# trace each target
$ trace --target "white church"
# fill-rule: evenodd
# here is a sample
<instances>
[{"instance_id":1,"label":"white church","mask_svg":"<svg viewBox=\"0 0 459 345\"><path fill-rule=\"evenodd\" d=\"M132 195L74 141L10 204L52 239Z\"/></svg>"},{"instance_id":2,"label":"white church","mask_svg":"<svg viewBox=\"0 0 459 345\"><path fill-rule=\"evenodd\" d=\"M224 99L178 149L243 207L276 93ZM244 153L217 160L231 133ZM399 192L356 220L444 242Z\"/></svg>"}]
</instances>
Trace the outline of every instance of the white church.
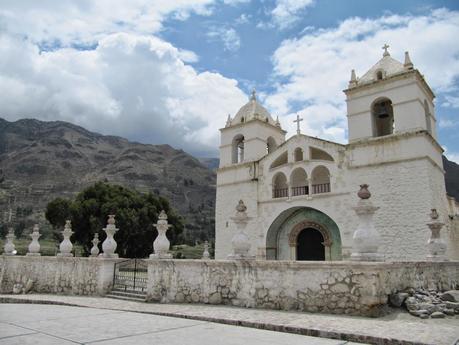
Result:
<instances>
[{"instance_id":1,"label":"white church","mask_svg":"<svg viewBox=\"0 0 459 345\"><path fill-rule=\"evenodd\" d=\"M221 130L220 165L217 174L216 225L216 259L225 259L232 251L231 239L236 231L231 219L234 215L234 207L242 199L247 207L247 214L251 219L245 230L251 242L250 254L261 260L348 260L351 254L353 234L359 223L353 208L358 200L357 193L360 184L368 184L372 203L379 208L374 217L374 224L381 238L379 250L385 260L425 260L430 232L427 226L430 210L436 208L444 225L441 235L447 244L447 256L451 259L459 259L459 204L446 195L442 157L443 150L438 142L434 104L434 94L421 73L414 67L407 52L403 63L392 58L385 44L383 57L359 79L353 72L346 93L349 143L341 144L301 134L299 117L297 134L286 140L286 132L281 126L257 100L254 92L249 100Z\"/></svg>"}]
</instances>

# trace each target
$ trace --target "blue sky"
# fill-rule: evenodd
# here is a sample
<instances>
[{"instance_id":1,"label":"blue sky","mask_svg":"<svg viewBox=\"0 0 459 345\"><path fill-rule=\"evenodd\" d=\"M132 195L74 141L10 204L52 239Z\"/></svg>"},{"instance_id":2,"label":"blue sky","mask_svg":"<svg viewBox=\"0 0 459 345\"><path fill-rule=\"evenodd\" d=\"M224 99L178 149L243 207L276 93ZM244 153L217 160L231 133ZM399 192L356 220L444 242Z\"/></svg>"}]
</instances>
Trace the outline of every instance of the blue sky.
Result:
<instances>
[{"instance_id":1,"label":"blue sky","mask_svg":"<svg viewBox=\"0 0 459 345\"><path fill-rule=\"evenodd\" d=\"M139 0L61 1L3 0L0 10L0 116L10 121L25 117L68 121L102 133L119 135L145 143L168 143L198 156L218 156L219 130L224 124L228 113L234 115L247 99L247 95L254 86L260 100L274 116L279 115L282 125L290 134L294 133L293 118L298 111L305 119L302 129L304 133L344 143L347 139L345 98L341 90L345 88L353 67L360 76L381 58L383 43L389 44L392 57L403 61L404 50L409 51L414 64L424 75L436 94L436 110L440 144L444 147L449 158L459 162L459 43L459 1L271 0Z\"/></svg>"}]
</instances>

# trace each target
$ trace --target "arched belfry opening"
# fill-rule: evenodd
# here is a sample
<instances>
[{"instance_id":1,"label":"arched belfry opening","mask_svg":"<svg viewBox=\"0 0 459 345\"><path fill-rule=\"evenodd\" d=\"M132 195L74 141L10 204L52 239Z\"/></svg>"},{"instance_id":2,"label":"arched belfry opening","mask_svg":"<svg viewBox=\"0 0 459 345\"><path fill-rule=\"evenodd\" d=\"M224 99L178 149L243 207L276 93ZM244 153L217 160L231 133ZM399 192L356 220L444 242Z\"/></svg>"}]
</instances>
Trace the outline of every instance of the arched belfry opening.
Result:
<instances>
[{"instance_id":1,"label":"arched belfry opening","mask_svg":"<svg viewBox=\"0 0 459 345\"><path fill-rule=\"evenodd\" d=\"M232 145L232 162L233 164L238 163L240 163L244 161L244 136L240 134L235 137L234 137Z\"/></svg>"},{"instance_id":2,"label":"arched belfry opening","mask_svg":"<svg viewBox=\"0 0 459 345\"><path fill-rule=\"evenodd\" d=\"M272 152L277 148L277 144L274 138L272 137L268 137L267 141L267 145L266 149L268 154Z\"/></svg>"},{"instance_id":3,"label":"arched belfry opening","mask_svg":"<svg viewBox=\"0 0 459 345\"><path fill-rule=\"evenodd\" d=\"M391 100L386 98L378 100L374 103L372 107L373 127L373 135L376 137L388 135L392 134L394 130L394 120L393 109Z\"/></svg>"}]
</instances>

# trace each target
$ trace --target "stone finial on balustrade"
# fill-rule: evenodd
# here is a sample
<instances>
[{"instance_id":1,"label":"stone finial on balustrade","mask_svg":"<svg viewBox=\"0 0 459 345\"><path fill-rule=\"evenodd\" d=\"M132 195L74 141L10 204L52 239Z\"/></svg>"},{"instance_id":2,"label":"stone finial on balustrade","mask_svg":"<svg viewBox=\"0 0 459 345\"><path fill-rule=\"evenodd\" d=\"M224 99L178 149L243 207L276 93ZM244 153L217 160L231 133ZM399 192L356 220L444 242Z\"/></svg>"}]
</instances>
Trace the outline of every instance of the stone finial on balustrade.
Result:
<instances>
[{"instance_id":1,"label":"stone finial on balustrade","mask_svg":"<svg viewBox=\"0 0 459 345\"><path fill-rule=\"evenodd\" d=\"M64 228L62 232L63 236L63 240L60 244L59 248L60 252L56 256L63 257L71 257L73 256L72 252L73 246L70 240L71 235L75 232L72 231L71 225L71 221L67 219Z\"/></svg>"},{"instance_id":2,"label":"stone finial on balustrade","mask_svg":"<svg viewBox=\"0 0 459 345\"><path fill-rule=\"evenodd\" d=\"M166 236L167 230L173 226L168 223L168 218L166 213L163 209L159 214L157 224L153 225L158 231L158 235L154 241L153 244L154 253L150 255L150 259L168 259L172 258L172 253L171 255L169 251L170 247L170 243Z\"/></svg>"},{"instance_id":3,"label":"stone finial on balustrade","mask_svg":"<svg viewBox=\"0 0 459 345\"><path fill-rule=\"evenodd\" d=\"M444 225L439 219L439 215L436 209L431 209L430 217L431 221L426 225L430 228L431 233L430 237L427 243L429 252L427 256L427 260L432 261L447 261L446 255L447 245L441 237L440 231Z\"/></svg>"},{"instance_id":4,"label":"stone finial on balustrade","mask_svg":"<svg viewBox=\"0 0 459 345\"><path fill-rule=\"evenodd\" d=\"M210 257L209 249L209 245L208 241L205 241L204 244L204 248L202 258L204 260L208 260Z\"/></svg>"},{"instance_id":5,"label":"stone finial on balustrade","mask_svg":"<svg viewBox=\"0 0 459 345\"><path fill-rule=\"evenodd\" d=\"M235 234L232 239L233 254L228 255L228 259L236 260L245 259L243 260L252 259L256 257L248 254L251 246L250 241L246 233L245 234L245 229L248 223L252 218L248 216L246 212L247 208L243 201L241 199L236 207L236 213L234 217L231 217L231 220L236 224L237 230Z\"/></svg>"},{"instance_id":6,"label":"stone finial on balustrade","mask_svg":"<svg viewBox=\"0 0 459 345\"><path fill-rule=\"evenodd\" d=\"M108 215L108 218L107 225L103 230L106 234L107 236L103 243L102 242L102 247L103 253L99 255L105 258L118 258L118 254L115 253L116 247L117 249L117 244L114 238L114 234L120 229L116 228L115 221L115 215Z\"/></svg>"},{"instance_id":7,"label":"stone finial on balustrade","mask_svg":"<svg viewBox=\"0 0 459 345\"><path fill-rule=\"evenodd\" d=\"M374 226L373 218L375 213L379 208L374 206L370 200L371 194L368 189L369 185L365 184L362 184L358 193L357 194L360 200L358 201L357 206L353 208L358 218L358 226L353 235L353 242L351 260L356 261L383 261L383 255L377 252L380 244L380 237Z\"/></svg>"},{"instance_id":8,"label":"stone finial on balustrade","mask_svg":"<svg viewBox=\"0 0 459 345\"><path fill-rule=\"evenodd\" d=\"M10 256L15 255L16 255L17 252L15 248L14 242L13 242L15 238L14 231L15 230L11 227L10 227L7 235L6 236L6 242L4 246L4 255Z\"/></svg>"},{"instance_id":9,"label":"stone finial on balustrade","mask_svg":"<svg viewBox=\"0 0 459 345\"><path fill-rule=\"evenodd\" d=\"M91 255L91 257L97 257L99 254L99 250L98 245L100 242L99 238L99 234L95 232L93 240L91 241L93 245L93 246L90 251Z\"/></svg>"},{"instance_id":10,"label":"stone finial on balustrade","mask_svg":"<svg viewBox=\"0 0 459 345\"><path fill-rule=\"evenodd\" d=\"M39 225L35 224L31 233L30 236L32 240L28 247L28 251L27 256L40 256L40 245L38 241L38 240L41 235L39 232Z\"/></svg>"}]
</instances>

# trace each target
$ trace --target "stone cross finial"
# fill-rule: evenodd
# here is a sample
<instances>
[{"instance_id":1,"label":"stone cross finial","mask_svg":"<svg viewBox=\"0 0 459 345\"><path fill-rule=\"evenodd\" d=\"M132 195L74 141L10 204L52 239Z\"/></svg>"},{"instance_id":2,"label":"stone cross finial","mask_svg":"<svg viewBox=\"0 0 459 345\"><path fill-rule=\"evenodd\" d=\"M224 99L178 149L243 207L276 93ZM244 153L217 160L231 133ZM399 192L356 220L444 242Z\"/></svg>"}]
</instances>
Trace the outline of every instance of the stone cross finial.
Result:
<instances>
[{"instance_id":1,"label":"stone cross finial","mask_svg":"<svg viewBox=\"0 0 459 345\"><path fill-rule=\"evenodd\" d=\"M116 228L115 221L115 215L108 215L107 227L102 229L106 232L107 237L106 238L102 244L103 253L101 254L100 255L106 258L117 258L118 256L119 255L115 253L116 247L117 249L117 244L113 236L120 229Z\"/></svg>"},{"instance_id":2,"label":"stone cross finial","mask_svg":"<svg viewBox=\"0 0 459 345\"><path fill-rule=\"evenodd\" d=\"M388 53L388 49L390 46L386 44L383 44L385 45L381 48L384 50L383 56L385 57L386 56L390 56L389 51Z\"/></svg>"},{"instance_id":3,"label":"stone cross finial","mask_svg":"<svg viewBox=\"0 0 459 345\"><path fill-rule=\"evenodd\" d=\"M60 251L57 256L64 257L69 257L73 256L71 252L73 248L73 246L70 240L71 235L75 232L72 231L71 225L71 221L67 219L64 228L62 232L63 236L63 240L60 244L59 249Z\"/></svg>"},{"instance_id":4,"label":"stone cross finial","mask_svg":"<svg viewBox=\"0 0 459 345\"><path fill-rule=\"evenodd\" d=\"M154 253L150 255L150 259L168 259L172 258L172 254L169 253L170 243L166 236L167 230L173 226L168 223L168 218L166 213L163 209L159 214L157 224L152 225L158 230L158 235L154 241L153 244Z\"/></svg>"},{"instance_id":5,"label":"stone cross finial","mask_svg":"<svg viewBox=\"0 0 459 345\"><path fill-rule=\"evenodd\" d=\"M7 240L4 246L4 255L15 255L16 253L15 246L13 242L14 238L15 240L14 229L11 227L10 226L8 234L6 236L6 240Z\"/></svg>"},{"instance_id":6,"label":"stone cross finial","mask_svg":"<svg viewBox=\"0 0 459 345\"><path fill-rule=\"evenodd\" d=\"M300 132L300 122L303 121L303 118L300 118L298 114L297 115L296 120L292 121L295 123L297 123L297 133L299 136Z\"/></svg>"},{"instance_id":7,"label":"stone cross finial","mask_svg":"<svg viewBox=\"0 0 459 345\"><path fill-rule=\"evenodd\" d=\"M28 247L28 251L27 256L40 256L40 245L38 241L38 240L41 235L39 232L39 228L38 224L35 224L31 233L30 236L32 240Z\"/></svg>"},{"instance_id":8,"label":"stone cross finial","mask_svg":"<svg viewBox=\"0 0 459 345\"><path fill-rule=\"evenodd\" d=\"M356 230L353 235L353 240L351 260L356 261L383 261L383 256L378 251L380 240L379 234L375 228L373 219L374 213L380 208L374 206L370 200L371 194L368 189L368 184L362 184L358 193L359 200L356 207L353 207L358 219L358 225Z\"/></svg>"},{"instance_id":9,"label":"stone cross finial","mask_svg":"<svg viewBox=\"0 0 459 345\"><path fill-rule=\"evenodd\" d=\"M431 221L426 225L430 228L431 233L430 237L427 243L429 253L427 256L427 260L432 261L447 261L446 255L447 245L445 241L441 238L440 231L445 224L439 220L439 215L436 209L431 209L430 217Z\"/></svg>"},{"instance_id":10,"label":"stone cross finial","mask_svg":"<svg viewBox=\"0 0 459 345\"><path fill-rule=\"evenodd\" d=\"M208 241L205 241L204 244L204 248L202 258L203 259L205 260L210 258L209 248L209 244Z\"/></svg>"},{"instance_id":11,"label":"stone cross finial","mask_svg":"<svg viewBox=\"0 0 459 345\"><path fill-rule=\"evenodd\" d=\"M251 94L250 100L251 100L255 101L256 99L256 90L257 89L253 88Z\"/></svg>"},{"instance_id":12,"label":"stone cross finial","mask_svg":"<svg viewBox=\"0 0 459 345\"><path fill-rule=\"evenodd\" d=\"M99 250L98 246L99 242L100 242L98 237L99 235L100 234L96 233L95 232L93 240L91 241L93 245L90 252L91 252L91 257L97 257L99 254Z\"/></svg>"}]
</instances>

